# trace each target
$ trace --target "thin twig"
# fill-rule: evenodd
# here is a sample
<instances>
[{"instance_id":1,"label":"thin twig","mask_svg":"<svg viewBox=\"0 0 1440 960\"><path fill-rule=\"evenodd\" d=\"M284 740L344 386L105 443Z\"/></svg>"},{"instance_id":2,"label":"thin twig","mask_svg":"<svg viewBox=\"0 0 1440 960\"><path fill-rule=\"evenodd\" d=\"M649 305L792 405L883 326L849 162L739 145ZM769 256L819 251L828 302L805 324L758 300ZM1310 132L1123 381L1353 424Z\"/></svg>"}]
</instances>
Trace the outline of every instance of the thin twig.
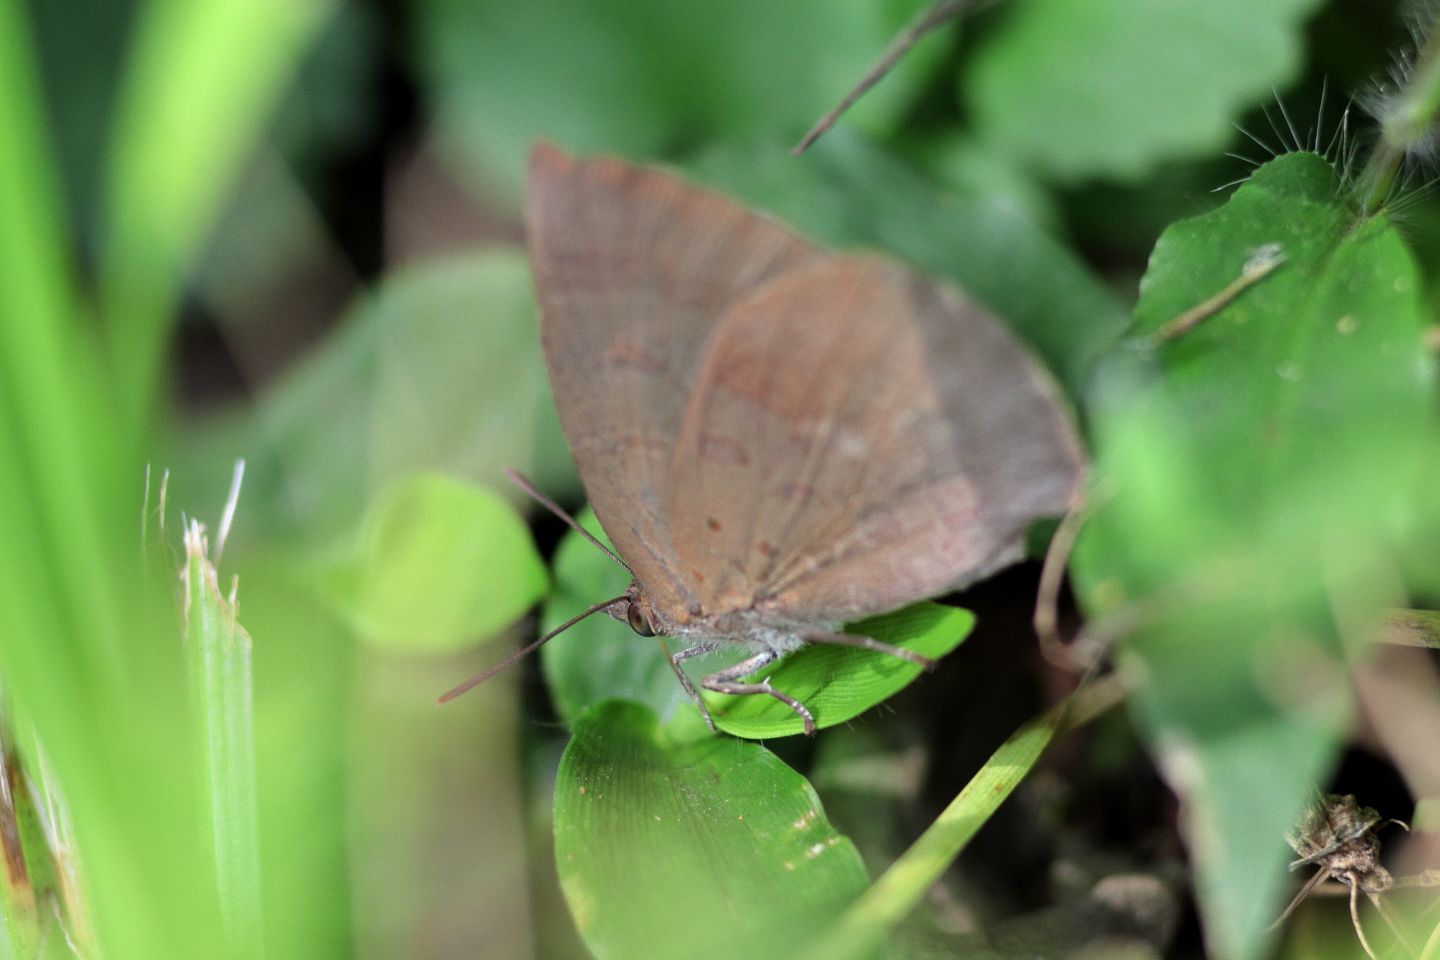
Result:
<instances>
[{"instance_id":1,"label":"thin twig","mask_svg":"<svg viewBox=\"0 0 1440 960\"><path fill-rule=\"evenodd\" d=\"M848 960L874 954L888 933L909 914L1001 804L1027 776L1053 741L1122 702L1127 692L1121 679L1111 674L1077 690L1066 699L1012 734L910 847L841 915L840 919L802 956L830 960Z\"/></svg>"},{"instance_id":2,"label":"thin twig","mask_svg":"<svg viewBox=\"0 0 1440 960\"><path fill-rule=\"evenodd\" d=\"M1036 603L1032 622L1039 640L1041 652L1051 663L1068 668L1084 667L1073 650L1067 649L1059 635L1058 624L1058 597L1071 554L1080 531L1092 512L1087 505L1084 490L1077 490L1064 517L1056 529L1046 552L1037 589Z\"/></svg>"},{"instance_id":3,"label":"thin twig","mask_svg":"<svg viewBox=\"0 0 1440 960\"><path fill-rule=\"evenodd\" d=\"M1241 275L1219 292L1201 303L1185 311L1159 329L1154 336L1155 341L1167 342L1185 335L1207 319L1225 308L1247 289L1260 281L1286 262L1285 252L1278 244L1267 244L1254 252L1245 263Z\"/></svg>"},{"instance_id":4,"label":"thin twig","mask_svg":"<svg viewBox=\"0 0 1440 960\"><path fill-rule=\"evenodd\" d=\"M920 39L958 15L976 0L941 0L898 34L880 57L864 76L836 106L819 120L791 151L793 157L803 153L821 136L833 127L840 117L862 96L880 81L909 51Z\"/></svg>"}]
</instances>

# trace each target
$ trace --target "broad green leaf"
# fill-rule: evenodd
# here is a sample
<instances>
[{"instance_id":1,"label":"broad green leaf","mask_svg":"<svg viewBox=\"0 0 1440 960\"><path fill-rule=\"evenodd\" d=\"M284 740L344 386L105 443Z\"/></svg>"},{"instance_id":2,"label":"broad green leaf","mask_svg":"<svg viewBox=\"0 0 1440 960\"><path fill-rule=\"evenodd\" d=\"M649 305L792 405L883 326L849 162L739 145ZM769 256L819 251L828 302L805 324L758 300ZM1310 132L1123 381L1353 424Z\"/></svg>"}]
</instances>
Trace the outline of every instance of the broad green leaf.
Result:
<instances>
[{"instance_id":1,"label":"broad green leaf","mask_svg":"<svg viewBox=\"0 0 1440 960\"><path fill-rule=\"evenodd\" d=\"M253 524L275 539L290 536L300 517L312 542L345 535L381 488L419 470L440 470L490 485L518 504L524 497L503 475L503 466L515 466L559 496L578 488L543 369L529 269L522 253L500 250L457 255L391 271L376 293L358 302L335 335L262 395L257 411L232 411L228 425L210 420L183 453L185 463L203 464L244 453L250 461L245 503Z\"/></svg>"},{"instance_id":2,"label":"broad green leaf","mask_svg":"<svg viewBox=\"0 0 1440 960\"><path fill-rule=\"evenodd\" d=\"M815 646L802 649L765 673L776 689L798 699L811 710L818 729L848 721L903 689L923 672L920 666L883 653L836 647ZM936 659L949 653L970 634L976 618L967 610L923 602L893 613L848 626L845 631L903 647ZM734 735L756 740L803 733L803 721L790 707L768 696L718 697L712 700L712 711L717 727Z\"/></svg>"},{"instance_id":3,"label":"broad green leaf","mask_svg":"<svg viewBox=\"0 0 1440 960\"><path fill-rule=\"evenodd\" d=\"M1127 323L1122 309L1102 283L1051 233L1026 204L1016 202L1013 178L999 183L991 173L996 161L976 154L972 165L955 168L942 187L883 150L841 129L799 159L759 147L720 146L700 154L693 166L701 177L788 221L821 243L837 247L870 247L890 251L930 274L955 282L969 295L998 313L1048 364L1075 397L1081 395L1097 359L1112 347Z\"/></svg>"},{"instance_id":4,"label":"broad green leaf","mask_svg":"<svg viewBox=\"0 0 1440 960\"><path fill-rule=\"evenodd\" d=\"M1139 625L1122 650L1122 664L1141 683L1136 700L1144 732L1171 782L1184 797L1207 935L1219 956L1254 957L1278 908L1288 850L1278 841L1331 761L1348 712L1344 651L1362 648L1386 606L1398 602L1405 557L1433 540L1425 468L1435 444L1433 369L1419 338L1424 321L1414 262L1387 218L1358 219L1339 199L1335 173L1320 156L1294 153L1267 164L1219 210L1172 226L1156 245L1135 314L1139 338L1107 365L1092 407L1101 503L1078 547L1073 571L1092 618L1137 618ZM1159 343L1155 339L1175 318L1233 284L1257 254L1267 249L1284 263L1182 337Z\"/></svg>"},{"instance_id":5,"label":"broad green leaf","mask_svg":"<svg viewBox=\"0 0 1440 960\"><path fill-rule=\"evenodd\" d=\"M491 636L522 615L544 595L549 579L523 520L506 501L491 491L440 475L426 475L397 484L379 499L366 523L366 533L355 565L334 574L335 603L363 638L379 646L416 651L458 650Z\"/></svg>"},{"instance_id":6,"label":"broad green leaf","mask_svg":"<svg viewBox=\"0 0 1440 960\"><path fill-rule=\"evenodd\" d=\"M537 138L553 138L572 148L654 158L695 142L760 136L782 154L859 79L899 29L926 6L927 0L732 0L726 3L678 4L657 0L621 0L600 4L582 0L556 0L543 4L487 0L427 0L417 5L419 67L438 103L437 126L461 173L518 198L526 154ZM945 48L940 43L918 45L843 121L875 131L896 127Z\"/></svg>"},{"instance_id":7,"label":"broad green leaf","mask_svg":"<svg viewBox=\"0 0 1440 960\"><path fill-rule=\"evenodd\" d=\"M577 719L558 772L555 807L556 858L562 885L581 936L600 960L692 960L791 955L822 929L867 885L866 873L853 844L830 825L811 786L761 745L725 737L677 745L666 740L654 714L639 704L606 701Z\"/></svg>"},{"instance_id":8,"label":"broad green leaf","mask_svg":"<svg viewBox=\"0 0 1440 960\"><path fill-rule=\"evenodd\" d=\"M576 625L541 648L542 663L561 715L572 721L601 700L619 698L643 703L669 725L672 737L693 729L698 712L674 674L657 638L643 638L602 612ZM919 666L897 658L851 648L814 646L798 651L767 672L776 688L801 700L812 710L819 728L849 721L909 685L922 671ZM629 573L573 532L563 539L555 555L555 589L546 605L542 628L549 630L596 602L622 594L629 582ZM858 624L849 630L938 658L953 650L969 633L975 619L968 611L924 603ZM785 705L765 696L733 697L705 694L718 727L733 735L756 739L803 733L803 721ZM740 660L744 654L737 648L733 654L716 653L690 661L692 676L698 677ZM608 543L588 508L579 522ZM680 647L670 638L672 652Z\"/></svg>"},{"instance_id":9,"label":"broad green leaf","mask_svg":"<svg viewBox=\"0 0 1440 960\"><path fill-rule=\"evenodd\" d=\"M1011 6L999 28L987 37L961 78L961 94L974 115L978 134L1046 174L1069 180L1091 177L1136 178L1166 158L1213 153L1234 135L1230 125L1239 114L1287 82L1300 65L1303 21L1319 0L1207 0L1201 4L1162 0L1033 0Z\"/></svg>"}]
</instances>

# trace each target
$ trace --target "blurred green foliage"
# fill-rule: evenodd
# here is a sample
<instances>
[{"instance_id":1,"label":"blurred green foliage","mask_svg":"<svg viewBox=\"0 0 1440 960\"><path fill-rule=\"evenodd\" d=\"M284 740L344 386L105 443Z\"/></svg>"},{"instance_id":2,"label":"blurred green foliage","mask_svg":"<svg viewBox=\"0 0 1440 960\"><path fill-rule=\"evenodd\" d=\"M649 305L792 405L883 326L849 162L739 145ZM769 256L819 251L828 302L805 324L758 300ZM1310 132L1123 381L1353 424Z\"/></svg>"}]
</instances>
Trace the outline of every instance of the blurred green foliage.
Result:
<instances>
[{"instance_id":1,"label":"blurred green foliage","mask_svg":"<svg viewBox=\"0 0 1440 960\"><path fill-rule=\"evenodd\" d=\"M1386 608L1403 605L1406 555L1429 547L1434 528L1433 365L1422 345L1423 318L1414 261L1388 221L1360 221L1338 196L1335 172L1321 157L1300 152L1264 166L1220 210L1170 227L1157 244L1136 311L1136 342L1121 363L1137 368L1107 378L1105 389L1123 391L1114 404L1096 404L1100 484L1111 496L1091 523L1075 566L1093 613L1103 618L1139 601L1150 615L1125 648L1151 680L1138 695L1139 714L1175 778L1205 800L1198 815L1213 821L1195 840L1202 889L1216 906L1214 936L1227 955L1243 955L1270 923L1284 873L1280 860L1257 857L1267 838L1287 829L1335 756L1348 714L1344 650L1363 651ZM1225 286L1268 243L1283 251L1284 263L1231 306L1174 342L1145 341L1186 308Z\"/></svg>"},{"instance_id":2,"label":"blurred green foliage","mask_svg":"<svg viewBox=\"0 0 1440 960\"><path fill-rule=\"evenodd\" d=\"M373 506L356 556L341 559L326 574L336 615L350 621L356 634L369 642L407 652L452 650L472 645L477 637L492 636L520 617L545 594L549 578L524 524L502 497L483 487L472 487L443 475L419 475L382 492ZM447 561L437 568L436 557Z\"/></svg>"},{"instance_id":3,"label":"blurred green foliage","mask_svg":"<svg viewBox=\"0 0 1440 960\"><path fill-rule=\"evenodd\" d=\"M527 526L501 467L517 466L568 507L583 497L548 397L518 219L525 155L535 138L672 165L793 223L829 246L881 248L961 285L1011 323L1056 373L1085 424L1095 463L1092 510L1073 564L1087 629L1113 641L1139 739L1181 802L1207 948L1217 957L1258 957L1284 898L1285 829L1347 742L1351 666L1365 661L1384 610L1440 599L1434 350L1440 247L1433 196L1402 188L1379 213L1361 214L1348 191L1370 154L1358 110L1319 112L1327 77L1349 95L1408 42L1390 5L1352 0L1182 4L1127 0L1011 0L980 9L922 42L804 158L787 149L926 5L916 0L728 4L139 0L88 5L0 0L0 665L5 761L30 879L4 887L0 957L675 957L823 946L857 928L896 958L942 954L1001 909L948 865L1042 757L1063 709L962 766L945 693L962 680L1043 707L974 652L984 628L929 678L854 651L812 650L775 670L776 684L829 682L809 700L836 712L816 751L796 736L764 744L706 732L655 644L597 616L547 646L539 659L436 711L432 698L498 656L491 641L546 592L553 519ZM543 624L622 591L625 573L574 535L559 540ZM237 458L249 467L224 555L189 552L190 593L179 590L181 518L218 520ZM941 655L971 634L965 611L923 605L878 625ZM779 703L714 698L717 720L747 738L795 733L798 721ZM1284 261L1173 341L1160 332L1230 287L1263 249ZM1267 162L1230 196L1206 191L1245 172L1219 158L1229 148ZM1297 949L1349 956L1347 936L1316 937L1303 910ZM960 783L980 771L943 816L920 782ZM807 774L841 799L828 820ZM1032 863L1020 841L997 859Z\"/></svg>"},{"instance_id":4,"label":"blurred green foliage","mask_svg":"<svg viewBox=\"0 0 1440 960\"><path fill-rule=\"evenodd\" d=\"M1097 177L1135 178L1169 159L1215 149L1230 140L1234 117L1263 97L1277 78L1293 74L1301 54L1300 24L1319 6L1318 0L1274 0L1258 5L1245 0L1217 0L1199 5L1153 0L1119 4L1106 0L1038 0L1005 10L995 38L981 49L960 76L959 94L973 112L978 133L1021 164L1065 181Z\"/></svg>"}]
</instances>

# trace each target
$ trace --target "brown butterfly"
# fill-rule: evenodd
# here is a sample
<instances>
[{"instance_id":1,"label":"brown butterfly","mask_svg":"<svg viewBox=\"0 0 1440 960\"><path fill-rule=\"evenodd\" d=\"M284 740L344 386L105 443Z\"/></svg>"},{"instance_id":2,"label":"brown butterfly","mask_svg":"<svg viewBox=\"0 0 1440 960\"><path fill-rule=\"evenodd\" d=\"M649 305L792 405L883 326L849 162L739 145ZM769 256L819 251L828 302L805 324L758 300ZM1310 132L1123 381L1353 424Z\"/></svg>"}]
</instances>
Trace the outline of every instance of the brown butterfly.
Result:
<instances>
[{"instance_id":1,"label":"brown butterfly","mask_svg":"<svg viewBox=\"0 0 1440 960\"><path fill-rule=\"evenodd\" d=\"M1000 322L957 290L883 256L822 250L781 223L667 174L609 158L581 160L543 144L531 156L527 223L545 358L560 419L593 508L633 580L624 595L595 605L642 634L681 638L687 645L669 657L677 675L714 729L707 709L680 664L695 655L736 647L748 654L741 662L703 678L702 688L727 694L766 694L789 705L813 734L816 720L803 704L753 675L807 643L838 644L877 650L929 666L927 657L841 631L841 625L965 586L1020 558L1025 529L1037 519L1063 513L1083 473L1080 447L1052 379ZM488 670L447 697L494 673Z\"/></svg>"}]
</instances>

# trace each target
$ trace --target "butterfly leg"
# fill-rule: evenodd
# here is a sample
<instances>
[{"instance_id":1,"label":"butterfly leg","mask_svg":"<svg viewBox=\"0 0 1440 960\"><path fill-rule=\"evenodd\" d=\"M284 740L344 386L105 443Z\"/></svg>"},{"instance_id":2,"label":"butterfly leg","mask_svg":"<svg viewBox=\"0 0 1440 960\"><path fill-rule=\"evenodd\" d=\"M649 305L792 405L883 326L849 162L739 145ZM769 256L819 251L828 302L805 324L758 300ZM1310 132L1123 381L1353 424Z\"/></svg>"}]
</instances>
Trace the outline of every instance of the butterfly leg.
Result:
<instances>
[{"instance_id":1,"label":"butterfly leg","mask_svg":"<svg viewBox=\"0 0 1440 960\"><path fill-rule=\"evenodd\" d=\"M936 664L935 660L910 650L881 642L866 636L825 632L805 634L802 639L808 643L854 647L883 653L906 660L921 666L927 670L933 670Z\"/></svg>"},{"instance_id":2,"label":"butterfly leg","mask_svg":"<svg viewBox=\"0 0 1440 960\"><path fill-rule=\"evenodd\" d=\"M803 720L806 734L812 736L817 732L813 715L800 701L772 688L768 677L760 683L746 682L746 677L778 659L780 655L770 650L765 650L735 665L705 677L700 683L706 689L730 695L766 694L789 706Z\"/></svg>"},{"instance_id":3,"label":"butterfly leg","mask_svg":"<svg viewBox=\"0 0 1440 960\"><path fill-rule=\"evenodd\" d=\"M710 730L716 733L716 728L709 710L695 686L681 666L682 662L693 657L713 652L724 644L720 641L704 641L693 646L679 650L668 656L671 666L685 691L696 705Z\"/></svg>"}]
</instances>

